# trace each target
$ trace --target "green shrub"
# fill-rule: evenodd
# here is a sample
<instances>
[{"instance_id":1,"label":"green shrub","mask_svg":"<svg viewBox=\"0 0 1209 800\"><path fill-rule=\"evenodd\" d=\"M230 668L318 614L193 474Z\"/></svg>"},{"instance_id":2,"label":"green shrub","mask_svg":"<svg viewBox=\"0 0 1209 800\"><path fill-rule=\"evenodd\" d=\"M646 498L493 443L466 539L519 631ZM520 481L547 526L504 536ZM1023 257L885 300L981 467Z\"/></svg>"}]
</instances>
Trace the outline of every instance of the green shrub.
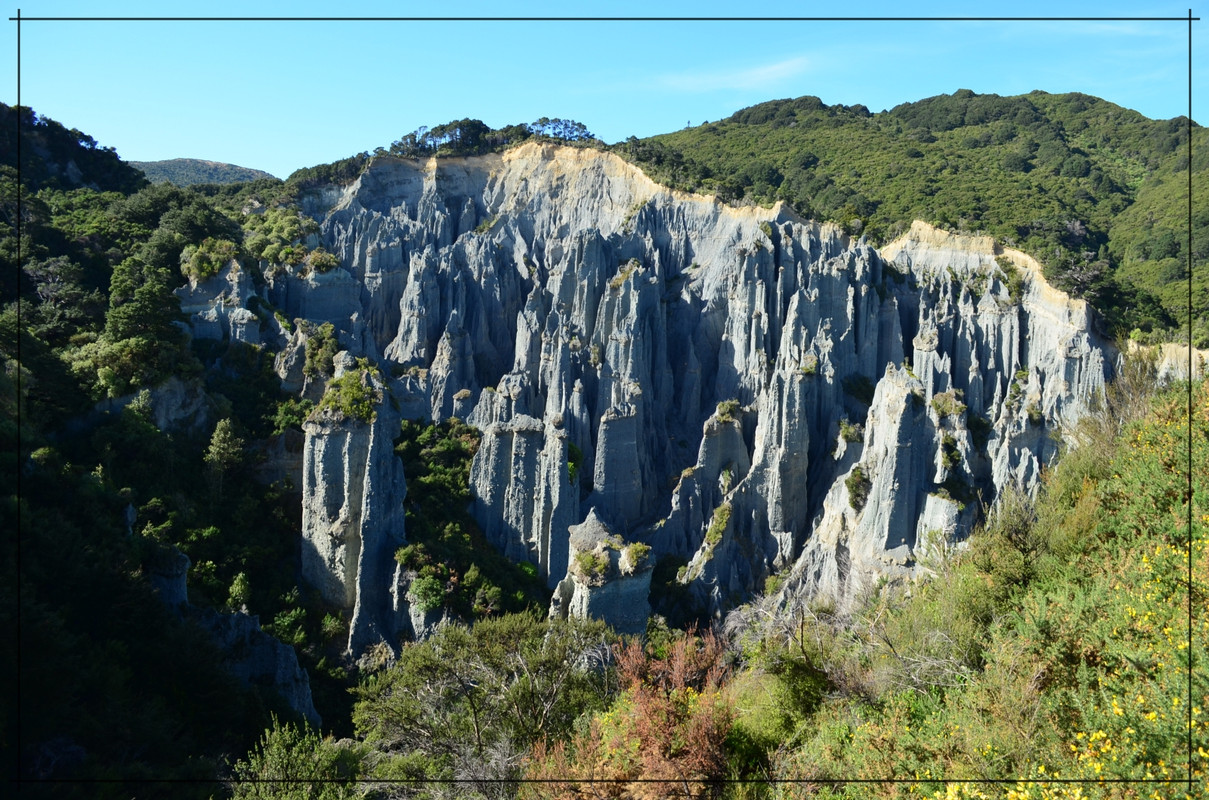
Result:
<instances>
[{"instance_id":1,"label":"green shrub","mask_svg":"<svg viewBox=\"0 0 1209 800\"><path fill-rule=\"evenodd\" d=\"M958 416L966 410L966 405L960 401L962 396L961 390L956 389L935 394L932 400L932 406L940 420L950 416Z\"/></svg>"},{"instance_id":2,"label":"green shrub","mask_svg":"<svg viewBox=\"0 0 1209 800\"><path fill-rule=\"evenodd\" d=\"M224 239L206 238L197 246L187 245L181 253L181 273L193 281L198 282L206 280L217 275L220 270L237 257L239 250L235 243Z\"/></svg>"},{"instance_id":3,"label":"green shrub","mask_svg":"<svg viewBox=\"0 0 1209 800\"><path fill-rule=\"evenodd\" d=\"M339 346L333 323L325 322L316 329L309 332L305 350L305 360L303 370L305 376L313 378L321 375L328 376L334 372L334 357L339 350Z\"/></svg>"},{"instance_id":4,"label":"green shrub","mask_svg":"<svg viewBox=\"0 0 1209 800\"><path fill-rule=\"evenodd\" d=\"M765 580L763 591L765 596L775 595L780 589L784 583L784 579L783 575L773 574L768 576Z\"/></svg>"},{"instance_id":5,"label":"green shrub","mask_svg":"<svg viewBox=\"0 0 1209 800\"><path fill-rule=\"evenodd\" d=\"M275 412L270 421L273 423L273 434L278 435L291 428L301 430L303 424L315 406L310 400L293 398L292 397L279 402Z\"/></svg>"},{"instance_id":6,"label":"green shrub","mask_svg":"<svg viewBox=\"0 0 1209 800\"><path fill-rule=\"evenodd\" d=\"M863 425L858 423L854 424L846 418L841 418L839 425L840 435L844 441L853 443L862 441L864 433Z\"/></svg>"},{"instance_id":7,"label":"green shrub","mask_svg":"<svg viewBox=\"0 0 1209 800\"><path fill-rule=\"evenodd\" d=\"M312 800L350 800L358 796L357 777L361 771L362 750L358 746L343 747L307 727L297 727L291 723L282 724L274 717L271 726L244 760L237 762L234 767L235 778L232 784L233 796L239 800L258 800L269 797L294 797Z\"/></svg>"},{"instance_id":8,"label":"green shrub","mask_svg":"<svg viewBox=\"0 0 1209 800\"><path fill-rule=\"evenodd\" d=\"M1012 260L1000 255L995 259L1001 271L1004 284L1008 290L1010 301L1019 302L1023 293L1024 275Z\"/></svg>"},{"instance_id":9,"label":"green shrub","mask_svg":"<svg viewBox=\"0 0 1209 800\"><path fill-rule=\"evenodd\" d=\"M573 486L577 485L579 476L579 472L583 459L583 452L572 442L568 442L568 473L569 483Z\"/></svg>"},{"instance_id":10,"label":"green shrub","mask_svg":"<svg viewBox=\"0 0 1209 800\"><path fill-rule=\"evenodd\" d=\"M611 564L611 559L607 552L582 551L577 553L575 559L575 565L580 575L589 581L602 579L608 574Z\"/></svg>"},{"instance_id":11,"label":"green shrub","mask_svg":"<svg viewBox=\"0 0 1209 800\"><path fill-rule=\"evenodd\" d=\"M231 584L226 605L231 609L236 610L246 606L251 597L251 591L247 575L243 572L239 572L235 576Z\"/></svg>"},{"instance_id":12,"label":"green shrub","mask_svg":"<svg viewBox=\"0 0 1209 800\"><path fill-rule=\"evenodd\" d=\"M308 261L312 269L319 273L325 273L340 266L340 261L337 256L320 248L310 253Z\"/></svg>"},{"instance_id":13,"label":"green shrub","mask_svg":"<svg viewBox=\"0 0 1209 800\"><path fill-rule=\"evenodd\" d=\"M651 551L651 547L645 543L635 542L626 546L624 551L627 559L632 566L636 569L641 567L645 562Z\"/></svg>"},{"instance_id":14,"label":"green shrub","mask_svg":"<svg viewBox=\"0 0 1209 800\"><path fill-rule=\"evenodd\" d=\"M942 435L941 454L941 461L946 470L951 470L960 464L962 459L959 451L957 447L957 442L954 436L947 432Z\"/></svg>"},{"instance_id":15,"label":"green shrub","mask_svg":"<svg viewBox=\"0 0 1209 800\"><path fill-rule=\"evenodd\" d=\"M321 623L321 634L330 642L335 642L343 639L347 632L346 624L342 618L336 614L330 613L325 613Z\"/></svg>"},{"instance_id":16,"label":"green shrub","mask_svg":"<svg viewBox=\"0 0 1209 800\"><path fill-rule=\"evenodd\" d=\"M306 249L301 245L287 245L280 248L277 254L277 260L290 266L297 266L305 260L307 253Z\"/></svg>"},{"instance_id":17,"label":"green shrub","mask_svg":"<svg viewBox=\"0 0 1209 800\"><path fill-rule=\"evenodd\" d=\"M723 401L718 403L716 410L716 418L718 422L723 424L730 423L735 421L735 414L739 408L739 403L737 399Z\"/></svg>"},{"instance_id":18,"label":"green shrub","mask_svg":"<svg viewBox=\"0 0 1209 800\"><path fill-rule=\"evenodd\" d=\"M728 466L722 470L719 480L720 489L724 495L730 491L733 481L734 474L732 468Z\"/></svg>"},{"instance_id":19,"label":"green shrub","mask_svg":"<svg viewBox=\"0 0 1209 800\"><path fill-rule=\"evenodd\" d=\"M711 548L720 543L723 534L728 524L733 509L729 503L723 503L715 510L710 523L705 533L705 541Z\"/></svg>"},{"instance_id":20,"label":"green shrub","mask_svg":"<svg viewBox=\"0 0 1209 800\"><path fill-rule=\"evenodd\" d=\"M845 480L845 485L849 494L849 501L852 508L859 512L865 507L871 487L871 482L865 475L861 466L856 466Z\"/></svg>"},{"instance_id":21,"label":"green shrub","mask_svg":"<svg viewBox=\"0 0 1209 800\"><path fill-rule=\"evenodd\" d=\"M355 419L364 422L371 422L377 416L373 406L383 400L382 391L375 386L377 371L370 367L366 359L358 359L356 369L347 372L339 378L330 380L318 407L318 411L331 410L345 418Z\"/></svg>"},{"instance_id":22,"label":"green shrub","mask_svg":"<svg viewBox=\"0 0 1209 800\"><path fill-rule=\"evenodd\" d=\"M421 575L413 580L408 590L416 605L422 612L429 612L441 607L445 600L445 586L439 579L431 575Z\"/></svg>"}]
</instances>

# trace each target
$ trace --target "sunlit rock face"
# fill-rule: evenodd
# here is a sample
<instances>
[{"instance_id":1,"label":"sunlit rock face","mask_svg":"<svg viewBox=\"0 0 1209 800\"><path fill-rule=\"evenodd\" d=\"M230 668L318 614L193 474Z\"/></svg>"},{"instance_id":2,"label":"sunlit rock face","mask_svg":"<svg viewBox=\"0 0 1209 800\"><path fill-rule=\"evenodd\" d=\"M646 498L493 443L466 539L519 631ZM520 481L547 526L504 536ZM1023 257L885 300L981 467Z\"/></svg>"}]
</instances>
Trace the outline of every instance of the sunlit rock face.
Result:
<instances>
[{"instance_id":1,"label":"sunlit rock face","mask_svg":"<svg viewBox=\"0 0 1209 800\"><path fill-rule=\"evenodd\" d=\"M920 224L880 252L831 225L803 221L784 206L735 208L660 187L616 156L586 149L527 143L502 155L426 161L376 158L353 184L312 200L324 244L343 264L323 279L278 275L267 293L289 316L334 322L343 347L380 365L402 414L465 418L484 433L472 470L474 513L491 542L512 559L531 561L552 588L568 575L571 533L590 513L627 541L649 543L652 559L679 559L681 581L702 610L716 614L762 590L770 573L786 572L783 591L851 598L880 575L913 575L920 548L936 534L961 538L973 523L978 499L989 503L1010 483L1032 492L1057 447L1055 435L1085 412L1113 373L1117 355L1093 330L1090 309L1047 286L1033 261L981 238L952 236ZM368 474L381 468L365 449L308 431L315 488L329 472L351 487L353 463ZM329 590L348 599L347 580L331 578Z\"/></svg>"},{"instance_id":2,"label":"sunlit rock face","mask_svg":"<svg viewBox=\"0 0 1209 800\"><path fill-rule=\"evenodd\" d=\"M398 566L393 555L405 543L404 506L406 483L401 461L394 453L394 440L398 435L400 420L386 396L375 407L372 421L350 418L321 407L304 423L302 538L302 576L318 590L326 603L346 610L350 620L348 650L357 655L381 641L393 646L399 626Z\"/></svg>"}]
</instances>

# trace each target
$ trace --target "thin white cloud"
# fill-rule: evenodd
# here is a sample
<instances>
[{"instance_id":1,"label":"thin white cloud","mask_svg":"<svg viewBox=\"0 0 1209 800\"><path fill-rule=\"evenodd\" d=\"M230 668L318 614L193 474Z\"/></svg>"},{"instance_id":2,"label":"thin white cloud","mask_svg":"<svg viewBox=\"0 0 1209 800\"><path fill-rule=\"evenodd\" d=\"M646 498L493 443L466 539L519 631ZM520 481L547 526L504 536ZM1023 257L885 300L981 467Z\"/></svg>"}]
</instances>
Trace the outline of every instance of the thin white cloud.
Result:
<instances>
[{"instance_id":1,"label":"thin white cloud","mask_svg":"<svg viewBox=\"0 0 1209 800\"><path fill-rule=\"evenodd\" d=\"M811 67L811 60L804 55L772 63L734 70L716 69L668 74L656 77L655 83L663 88L683 92L705 92L723 89L768 89L787 79L801 75Z\"/></svg>"}]
</instances>

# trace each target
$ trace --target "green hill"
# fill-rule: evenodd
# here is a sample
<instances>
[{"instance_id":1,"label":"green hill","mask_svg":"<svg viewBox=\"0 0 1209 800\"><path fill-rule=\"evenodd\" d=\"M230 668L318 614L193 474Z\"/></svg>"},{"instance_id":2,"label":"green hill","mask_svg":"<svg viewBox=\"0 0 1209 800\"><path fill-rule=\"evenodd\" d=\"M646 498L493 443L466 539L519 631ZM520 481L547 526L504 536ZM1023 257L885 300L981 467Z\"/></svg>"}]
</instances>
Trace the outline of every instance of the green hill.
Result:
<instances>
[{"instance_id":1,"label":"green hill","mask_svg":"<svg viewBox=\"0 0 1209 800\"><path fill-rule=\"evenodd\" d=\"M220 162L188 158L180 158L168 160L144 162L132 161L130 165L142 171L152 183L170 182L178 186L190 186L198 184L226 184L247 182L276 177L267 172Z\"/></svg>"},{"instance_id":2,"label":"green hill","mask_svg":"<svg viewBox=\"0 0 1209 800\"><path fill-rule=\"evenodd\" d=\"M1187 324L1187 119L1159 121L1084 94L1050 95L1040 91L1009 98L961 90L873 114L863 106L827 106L815 97L773 101L746 108L721 121L641 140L633 137L611 148L664 183L737 201L786 201L805 217L835 221L877 243L893 238L917 218L950 230L988 233L1039 258L1055 285L1088 300L1106 316L1117 335L1172 337ZM1194 338L1199 347L1209 346L1209 208L1199 202L1193 228ZM1195 191L1203 192L1207 143L1205 130L1193 123Z\"/></svg>"}]
</instances>

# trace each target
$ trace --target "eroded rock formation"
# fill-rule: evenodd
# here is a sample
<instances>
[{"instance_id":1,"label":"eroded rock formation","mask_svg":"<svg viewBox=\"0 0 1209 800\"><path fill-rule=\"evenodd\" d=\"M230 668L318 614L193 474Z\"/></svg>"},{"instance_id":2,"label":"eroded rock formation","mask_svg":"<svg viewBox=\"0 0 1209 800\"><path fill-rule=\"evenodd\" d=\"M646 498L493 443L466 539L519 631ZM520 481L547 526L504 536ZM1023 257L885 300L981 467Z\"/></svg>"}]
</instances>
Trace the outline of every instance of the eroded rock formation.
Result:
<instances>
[{"instance_id":1,"label":"eroded rock formation","mask_svg":"<svg viewBox=\"0 0 1209 800\"><path fill-rule=\"evenodd\" d=\"M786 208L735 208L661 187L612 154L531 143L498 155L422 162L377 157L353 184L309 199L325 245L343 265L324 275L281 273L271 277L265 296L289 316L334 323L343 347L380 365L399 413L465 417L484 432L472 473L476 516L491 541L511 558L530 560L552 587L568 576L571 528L591 514L627 540L650 544L653 558L681 559L683 580L702 608L716 613L759 592L772 572L789 571L782 591L851 598L879 574L912 574L917 553L931 535L961 537L973 521L977 501L990 502L1010 483L1031 491L1058 445L1054 437L1083 413L1113 374L1116 354L1094 331L1090 309L1047 286L1034 262L987 239L954 236L919 225L880 252L835 227L802 220ZM362 642L387 631L393 585L383 554L401 542L403 477L390 450L392 415L381 410L374 425L308 424L304 484L307 574L331 600L365 609ZM367 562L371 538L380 555Z\"/></svg>"},{"instance_id":2,"label":"eroded rock formation","mask_svg":"<svg viewBox=\"0 0 1209 800\"><path fill-rule=\"evenodd\" d=\"M305 440L303 460L302 576L320 592L326 603L346 609L351 615L348 649L357 655L381 641L393 646L398 628L398 566L393 555L405 541L404 510L406 483L401 460L394 454L394 443L401 421L387 397L374 404L373 420L365 421L322 406L304 423ZM337 355L337 377L341 377L349 359ZM374 381L375 389L383 391L376 378L366 374L361 379Z\"/></svg>"}]
</instances>

